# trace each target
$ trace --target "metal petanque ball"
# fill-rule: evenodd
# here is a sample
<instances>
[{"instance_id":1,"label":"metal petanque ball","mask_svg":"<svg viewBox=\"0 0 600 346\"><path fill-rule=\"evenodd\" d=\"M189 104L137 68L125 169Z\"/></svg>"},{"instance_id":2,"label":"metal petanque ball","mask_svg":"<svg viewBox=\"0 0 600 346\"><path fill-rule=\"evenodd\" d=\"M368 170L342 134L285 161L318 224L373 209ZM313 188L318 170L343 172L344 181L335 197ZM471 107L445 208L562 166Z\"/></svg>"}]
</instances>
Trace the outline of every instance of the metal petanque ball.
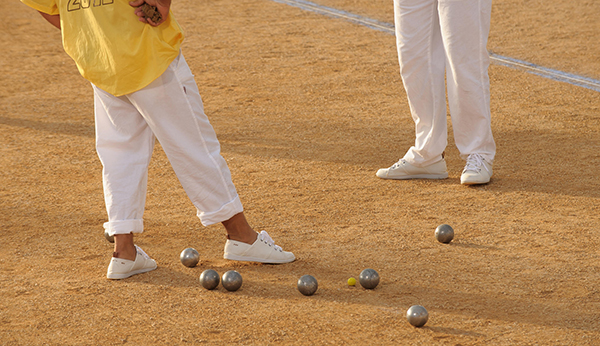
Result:
<instances>
[{"instance_id":1,"label":"metal petanque ball","mask_svg":"<svg viewBox=\"0 0 600 346\"><path fill-rule=\"evenodd\" d=\"M365 269L360 273L359 277L359 281L362 287L366 288L367 289L374 289L379 284L380 278L378 272L373 269L367 268L369 269Z\"/></svg>"},{"instance_id":2,"label":"metal petanque ball","mask_svg":"<svg viewBox=\"0 0 600 346\"><path fill-rule=\"evenodd\" d=\"M453 240L454 236L454 231L452 227L446 224L442 224L437 227L435 231L435 236L438 241L442 243L449 243Z\"/></svg>"},{"instance_id":3,"label":"metal petanque ball","mask_svg":"<svg viewBox=\"0 0 600 346\"><path fill-rule=\"evenodd\" d=\"M209 290L213 290L214 289L219 285L220 279L219 275L216 271L212 269L208 269L208 270L203 271L199 278L199 280L203 287Z\"/></svg>"},{"instance_id":4,"label":"metal petanque ball","mask_svg":"<svg viewBox=\"0 0 600 346\"><path fill-rule=\"evenodd\" d=\"M223 274L222 279L222 283L223 287L229 291L237 291L242 285L242 281L243 283L242 277L238 272L234 270L230 270Z\"/></svg>"},{"instance_id":5,"label":"metal petanque ball","mask_svg":"<svg viewBox=\"0 0 600 346\"><path fill-rule=\"evenodd\" d=\"M297 287L299 291L299 292L306 296L310 296L314 294L317 290L318 288L318 284L317 279L310 275L304 275L298 280Z\"/></svg>"},{"instance_id":6,"label":"metal petanque ball","mask_svg":"<svg viewBox=\"0 0 600 346\"><path fill-rule=\"evenodd\" d=\"M186 248L181 252L180 256L180 260L183 265L187 267L195 267L199 261L199 255L198 251L192 248Z\"/></svg>"},{"instance_id":7,"label":"metal petanque ball","mask_svg":"<svg viewBox=\"0 0 600 346\"><path fill-rule=\"evenodd\" d=\"M104 235L107 241L111 243L114 243L114 235L110 235L108 231L109 230L105 230Z\"/></svg>"},{"instance_id":8,"label":"metal petanque ball","mask_svg":"<svg viewBox=\"0 0 600 346\"><path fill-rule=\"evenodd\" d=\"M422 306L418 305L414 305L409 308L407 312L407 319L409 323L415 327L421 327L425 325L428 320L428 313L426 309Z\"/></svg>"}]
</instances>

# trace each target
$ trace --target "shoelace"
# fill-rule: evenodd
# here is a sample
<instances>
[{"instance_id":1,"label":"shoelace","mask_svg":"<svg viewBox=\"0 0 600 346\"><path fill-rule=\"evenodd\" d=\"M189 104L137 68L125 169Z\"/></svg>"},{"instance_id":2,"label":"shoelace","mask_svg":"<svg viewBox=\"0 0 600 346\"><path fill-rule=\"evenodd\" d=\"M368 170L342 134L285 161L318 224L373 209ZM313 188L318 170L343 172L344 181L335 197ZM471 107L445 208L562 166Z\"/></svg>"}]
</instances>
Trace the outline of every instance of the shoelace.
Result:
<instances>
[{"instance_id":1,"label":"shoelace","mask_svg":"<svg viewBox=\"0 0 600 346\"><path fill-rule=\"evenodd\" d=\"M404 159L402 159L392 165L391 169L394 169L402 165L406 162Z\"/></svg>"},{"instance_id":2,"label":"shoelace","mask_svg":"<svg viewBox=\"0 0 600 346\"><path fill-rule=\"evenodd\" d=\"M142 255L144 258L149 259L150 259L150 256L145 253L141 248L136 245L135 246L135 247L138 253Z\"/></svg>"},{"instance_id":3,"label":"shoelace","mask_svg":"<svg viewBox=\"0 0 600 346\"><path fill-rule=\"evenodd\" d=\"M263 230L264 231L261 231L259 235L261 240L262 241L266 243L270 246L273 246L275 250L282 251L282 248L274 243L273 239L271 238L267 232Z\"/></svg>"},{"instance_id":4,"label":"shoelace","mask_svg":"<svg viewBox=\"0 0 600 346\"><path fill-rule=\"evenodd\" d=\"M480 171L480 167L482 166L489 172L487 168L484 164L484 160L482 156L478 154L474 153L476 154L471 154L468 156L466 165L464 170L467 171Z\"/></svg>"}]
</instances>

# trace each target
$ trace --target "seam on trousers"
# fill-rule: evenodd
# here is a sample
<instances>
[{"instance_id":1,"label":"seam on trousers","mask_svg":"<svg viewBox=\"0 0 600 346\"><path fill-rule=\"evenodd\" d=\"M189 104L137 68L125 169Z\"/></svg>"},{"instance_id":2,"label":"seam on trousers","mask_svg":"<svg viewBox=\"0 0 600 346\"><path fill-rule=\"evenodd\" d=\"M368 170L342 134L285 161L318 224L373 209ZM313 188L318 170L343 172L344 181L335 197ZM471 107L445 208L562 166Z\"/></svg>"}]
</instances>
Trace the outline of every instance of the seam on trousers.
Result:
<instances>
[{"instance_id":1,"label":"seam on trousers","mask_svg":"<svg viewBox=\"0 0 600 346\"><path fill-rule=\"evenodd\" d=\"M491 124L491 111L489 97L487 97L485 92L486 88L484 77L485 72L487 75L487 70L484 69L483 63L484 59L479 59L480 75L481 90L483 90L483 96L486 107L490 114L489 118ZM478 0L478 11L479 17L478 15L479 43L479 51L485 51L487 55L488 53L486 48L483 41L485 40L482 34L482 21L483 17L482 12L482 0ZM487 86L488 91L490 86Z\"/></svg>"},{"instance_id":2,"label":"seam on trousers","mask_svg":"<svg viewBox=\"0 0 600 346\"><path fill-rule=\"evenodd\" d=\"M226 181L218 164L214 158L211 154L202 135L202 132L199 125L192 107L189 101L186 93L184 93L184 97L188 108L192 116L198 132L205 151L208 155L212 163L216 167L220 177L223 185L227 193L227 195L230 201L234 198L231 194ZM174 75L179 84L183 86L182 82L179 75L174 70Z\"/></svg>"},{"instance_id":3,"label":"seam on trousers","mask_svg":"<svg viewBox=\"0 0 600 346\"><path fill-rule=\"evenodd\" d=\"M432 111L431 130L427 136L426 141L430 142L436 116L436 107L434 77L432 70L433 60L433 42L435 34L433 29L435 21L431 19L429 29L429 40L427 48L428 60L428 70L430 81L430 85L429 85L432 97L432 101L433 105ZM442 46L444 46L443 37L441 33L441 26L439 14L439 1L435 1L433 10L430 14L437 18L437 22L440 29L440 40L442 40ZM446 71L446 53L444 47L444 71ZM421 153L419 155L423 157Z\"/></svg>"}]
</instances>

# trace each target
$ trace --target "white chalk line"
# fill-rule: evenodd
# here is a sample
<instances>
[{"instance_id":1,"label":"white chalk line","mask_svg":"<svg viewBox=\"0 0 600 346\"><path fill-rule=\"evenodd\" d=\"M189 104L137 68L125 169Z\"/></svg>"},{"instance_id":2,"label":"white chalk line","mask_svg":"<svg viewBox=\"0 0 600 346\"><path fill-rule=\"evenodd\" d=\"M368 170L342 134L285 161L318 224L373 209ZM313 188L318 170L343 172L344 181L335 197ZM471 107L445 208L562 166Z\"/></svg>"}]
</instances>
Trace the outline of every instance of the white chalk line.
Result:
<instances>
[{"instance_id":1,"label":"white chalk line","mask_svg":"<svg viewBox=\"0 0 600 346\"><path fill-rule=\"evenodd\" d=\"M525 61L496 54L489 52L490 58L492 63L520 70L546 78L567 83L600 92L600 81L594 79L544 67ZM272 1L292 6L336 18L340 18L345 20L390 34L395 35L394 26L393 24L382 22L348 12L324 6L304 0L272 0Z\"/></svg>"}]
</instances>

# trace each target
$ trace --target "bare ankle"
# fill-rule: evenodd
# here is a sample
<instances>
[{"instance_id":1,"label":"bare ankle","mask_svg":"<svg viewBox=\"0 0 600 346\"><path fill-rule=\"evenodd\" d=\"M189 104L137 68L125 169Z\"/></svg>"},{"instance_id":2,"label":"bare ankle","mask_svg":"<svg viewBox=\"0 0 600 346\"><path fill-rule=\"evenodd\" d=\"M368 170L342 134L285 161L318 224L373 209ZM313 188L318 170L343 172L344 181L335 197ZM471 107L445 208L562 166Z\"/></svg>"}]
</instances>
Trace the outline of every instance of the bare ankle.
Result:
<instances>
[{"instance_id":1,"label":"bare ankle","mask_svg":"<svg viewBox=\"0 0 600 346\"><path fill-rule=\"evenodd\" d=\"M135 260L137 253L133 240L133 234L129 233L130 234L115 234L115 244L114 248L113 257L118 258L130 260Z\"/></svg>"},{"instance_id":2,"label":"bare ankle","mask_svg":"<svg viewBox=\"0 0 600 346\"><path fill-rule=\"evenodd\" d=\"M256 240L258 235L255 231L250 232L252 233L234 234L227 234L227 239L233 240L249 244L253 244Z\"/></svg>"},{"instance_id":3,"label":"bare ankle","mask_svg":"<svg viewBox=\"0 0 600 346\"><path fill-rule=\"evenodd\" d=\"M227 232L227 239L243 242L249 244L253 244L256 240L258 235L251 227L246 220L243 212L235 215L230 219L223 222L223 224Z\"/></svg>"},{"instance_id":4,"label":"bare ankle","mask_svg":"<svg viewBox=\"0 0 600 346\"><path fill-rule=\"evenodd\" d=\"M135 250L133 253L128 251L124 251L116 252L117 251L113 252L113 257L123 259L130 260L134 261L137 255L137 253Z\"/></svg>"}]
</instances>

